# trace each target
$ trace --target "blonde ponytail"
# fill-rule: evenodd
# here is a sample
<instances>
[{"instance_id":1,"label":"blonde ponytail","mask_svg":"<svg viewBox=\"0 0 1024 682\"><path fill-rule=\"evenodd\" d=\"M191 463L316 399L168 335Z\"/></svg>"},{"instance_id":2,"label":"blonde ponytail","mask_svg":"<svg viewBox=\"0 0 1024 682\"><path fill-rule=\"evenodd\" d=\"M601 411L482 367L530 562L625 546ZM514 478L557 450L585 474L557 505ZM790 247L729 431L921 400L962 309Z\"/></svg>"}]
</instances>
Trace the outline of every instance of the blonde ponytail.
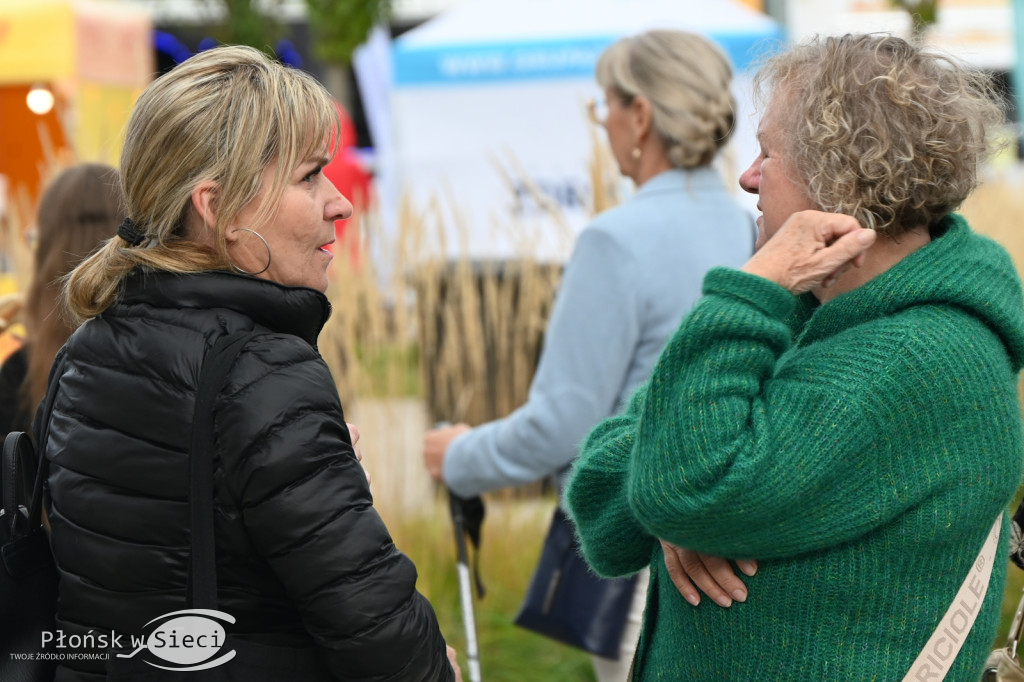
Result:
<instances>
[{"instance_id":1,"label":"blonde ponytail","mask_svg":"<svg viewBox=\"0 0 1024 682\"><path fill-rule=\"evenodd\" d=\"M220 269L226 269L225 259L212 249L197 243L183 240L147 248L129 248L118 236L106 242L100 250L84 261L67 276L65 287L65 304L69 313L80 323L101 313L115 301L123 281L131 271L140 266L158 270L186 273Z\"/></svg>"}]
</instances>

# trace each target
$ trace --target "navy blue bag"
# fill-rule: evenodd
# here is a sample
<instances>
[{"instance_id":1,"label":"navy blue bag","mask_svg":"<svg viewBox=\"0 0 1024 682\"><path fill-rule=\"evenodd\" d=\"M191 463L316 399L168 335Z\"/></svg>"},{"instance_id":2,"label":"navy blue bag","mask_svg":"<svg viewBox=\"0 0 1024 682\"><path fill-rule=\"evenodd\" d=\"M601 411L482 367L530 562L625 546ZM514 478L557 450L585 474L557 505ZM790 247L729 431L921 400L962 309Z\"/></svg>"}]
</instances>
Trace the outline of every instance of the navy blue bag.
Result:
<instances>
[{"instance_id":1,"label":"navy blue bag","mask_svg":"<svg viewBox=\"0 0 1024 682\"><path fill-rule=\"evenodd\" d=\"M622 637L638 577L605 579L596 575L581 556L573 526L560 507L555 510L537 567L520 610L514 621L516 625L601 657L618 660Z\"/></svg>"}]
</instances>

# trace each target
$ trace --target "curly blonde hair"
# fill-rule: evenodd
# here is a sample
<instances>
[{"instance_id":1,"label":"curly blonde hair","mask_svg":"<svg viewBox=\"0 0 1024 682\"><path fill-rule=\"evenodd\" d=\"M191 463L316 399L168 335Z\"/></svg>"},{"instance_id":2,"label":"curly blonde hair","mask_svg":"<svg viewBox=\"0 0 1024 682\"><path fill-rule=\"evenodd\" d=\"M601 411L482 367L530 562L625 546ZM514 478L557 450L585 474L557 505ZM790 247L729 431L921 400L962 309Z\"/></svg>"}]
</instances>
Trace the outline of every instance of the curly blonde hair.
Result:
<instances>
[{"instance_id":1,"label":"curly blonde hair","mask_svg":"<svg viewBox=\"0 0 1024 682\"><path fill-rule=\"evenodd\" d=\"M652 105L652 126L663 144L670 163L679 169L707 165L727 142L733 131L736 105L731 90L732 68L725 54L707 38L691 33L673 30L652 30L637 35L620 39L602 53L596 66L596 79L601 86L613 90L626 102L639 95L645 97Z\"/></svg>"},{"instance_id":2,"label":"curly blonde hair","mask_svg":"<svg viewBox=\"0 0 1024 682\"><path fill-rule=\"evenodd\" d=\"M977 185L980 165L993 150L993 137L1005 120L1004 109L988 75L970 68L949 57L920 48L892 35L873 34L818 38L771 58L759 72L754 83L761 106L772 103L790 113L781 117L783 145L799 178L806 184L809 199L824 210L851 215L864 226L892 236L923 225L932 226L960 205Z\"/></svg>"}]
</instances>

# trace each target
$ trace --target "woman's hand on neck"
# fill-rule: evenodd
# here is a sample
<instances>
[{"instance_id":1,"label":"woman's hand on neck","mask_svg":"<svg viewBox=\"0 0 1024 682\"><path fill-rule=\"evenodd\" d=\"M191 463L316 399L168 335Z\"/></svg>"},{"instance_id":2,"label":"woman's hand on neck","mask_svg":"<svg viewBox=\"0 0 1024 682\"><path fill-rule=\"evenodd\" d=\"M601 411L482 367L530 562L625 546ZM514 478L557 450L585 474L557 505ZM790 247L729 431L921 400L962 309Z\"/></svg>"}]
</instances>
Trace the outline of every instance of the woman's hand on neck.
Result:
<instances>
[{"instance_id":1,"label":"woman's hand on neck","mask_svg":"<svg viewBox=\"0 0 1024 682\"><path fill-rule=\"evenodd\" d=\"M817 299L822 303L826 303L844 293L854 290L893 267L908 256L931 241L930 233L927 226L918 226L893 238L879 234L879 238L865 251L863 264L858 268L849 268L826 287L820 285L812 290Z\"/></svg>"}]
</instances>

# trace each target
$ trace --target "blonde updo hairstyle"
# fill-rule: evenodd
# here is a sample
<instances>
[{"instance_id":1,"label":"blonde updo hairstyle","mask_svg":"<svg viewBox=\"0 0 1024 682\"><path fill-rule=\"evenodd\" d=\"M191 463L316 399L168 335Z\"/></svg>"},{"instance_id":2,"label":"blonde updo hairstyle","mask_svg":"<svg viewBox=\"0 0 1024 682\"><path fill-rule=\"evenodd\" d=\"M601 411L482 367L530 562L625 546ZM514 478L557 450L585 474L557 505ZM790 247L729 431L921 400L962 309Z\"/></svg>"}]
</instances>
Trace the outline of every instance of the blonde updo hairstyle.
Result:
<instances>
[{"instance_id":1,"label":"blonde updo hairstyle","mask_svg":"<svg viewBox=\"0 0 1024 682\"><path fill-rule=\"evenodd\" d=\"M642 96L650 102L652 110L652 127L663 144L670 163L676 168L690 168L708 165L732 135L735 117L735 102L731 91L732 67L723 52L705 37L686 32L671 30L654 30L621 39L610 46L601 54L596 67L596 79L602 87L612 90L628 105L635 96Z\"/></svg>"},{"instance_id":2,"label":"blonde updo hairstyle","mask_svg":"<svg viewBox=\"0 0 1024 682\"><path fill-rule=\"evenodd\" d=\"M1004 113L988 75L891 35L871 34L818 38L770 59L755 78L757 97L762 108L769 104L782 111L780 140L799 182L806 186L809 199L823 210L851 215L864 226L891 237L919 226L932 226L960 205L976 186L981 164L993 149L992 136L1004 122Z\"/></svg>"},{"instance_id":3,"label":"blonde updo hairstyle","mask_svg":"<svg viewBox=\"0 0 1024 682\"><path fill-rule=\"evenodd\" d=\"M127 213L147 241L136 248L117 236L70 274L66 287L66 302L71 313L80 320L97 316L113 302L126 275L138 266L179 273L229 269L224 229L260 192L264 172L275 159L278 163L271 186L248 228L258 230L274 212L290 174L303 161L325 150L329 156L335 149L341 124L330 94L310 75L272 60L254 48L227 45L198 53L150 84L140 96L128 121L120 166ZM190 215L196 215L190 195L197 184L211 180L217 187L214 202L216 224L205 226L213 232L214 249L189 239L186 230Z\"/></svg>"}]
</instances>

